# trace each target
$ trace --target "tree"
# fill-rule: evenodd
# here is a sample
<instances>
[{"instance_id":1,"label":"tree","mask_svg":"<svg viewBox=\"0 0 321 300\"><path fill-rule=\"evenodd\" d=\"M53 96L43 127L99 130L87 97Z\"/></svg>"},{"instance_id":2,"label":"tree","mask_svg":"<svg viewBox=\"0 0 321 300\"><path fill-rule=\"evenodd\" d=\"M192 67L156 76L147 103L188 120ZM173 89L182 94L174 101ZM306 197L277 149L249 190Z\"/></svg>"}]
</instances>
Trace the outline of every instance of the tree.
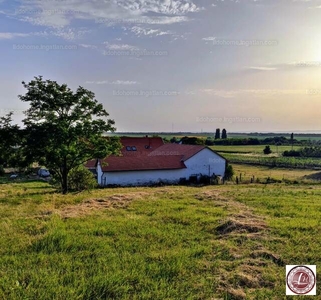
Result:
<instances>
[{"instance_id":1,"label":"tree","mask_svg":"<svg viewBox=\"0 0 321 300\"><path fill-rule=\"evenodd\" d=\"M271 146L266 146L263 151L264 153L265 154L267 155L273 152L271 150L270 147Z\"/></svg>"},{"instance_id":2,"label":"tree","mask_svg":"<svg viewBox=\"0 0 321 300\"><path fill-rule=\"evenodd\" d=\"M224 139L227 139L227 133L226 129L223 129L222 132L222 137L220 138Z\"/></svg>"},{"instance_id":3,"label":"tree","mask_svg":"<svg viewBox=\"0 0 321 300\"><path fill-rule=\"evenodd\" d=\"M26 132L26 137L23 146L24 152L27 157L47 167L59 180L63 194L68 193L68 175L71 170L83 164L90 159L99 158L103 158L111 154L117 154L121 146L119 139L114 137L110 138L104 137L103 133L115 130L114 125L114 120L106 119L109 115L103 107L95 98L94 93L80 86L74 92L65 84L59 85L56 81L44 80L39 76L27 84L23 80L22 84L27 90L27 94L18 96L21 100L30 104L30 108L25 113L26 117L23 121Z\"/></svg>"},{"instance_id":4,"label":"tree","mask_svg":"<svg viewBox=\"0 0 321 300\"><path fill-rule=\"evenodd\" d=\"M0 144L0 165L7 167L15 167L20 166L22 160L20 147L22 136L22 132L18 125L12 125L12 118L13 112L10 112L4 116L0 118L0 137L1 135Z\"/></svg>"},{"instance_id":5,"label":"tree","mask_svg":"<svg viewBox=\"0 0 321 300\"><path fill-rule=\"evenodd\" d=\"M215 134L215 139L220 139L220 130L221 129L217 128Z\"/></svg>"},{"instance_id":6,"label":"tree","mask_svg":"<svg viewBox=\"0 0 321 300\"><path fill-rule=\"evenodd\" d=\"M293 150L293 147L294 135L295 134L291 133L290 142L291 140L291 146L292 144L291 150Z\"/></svg>"}]
</instances>

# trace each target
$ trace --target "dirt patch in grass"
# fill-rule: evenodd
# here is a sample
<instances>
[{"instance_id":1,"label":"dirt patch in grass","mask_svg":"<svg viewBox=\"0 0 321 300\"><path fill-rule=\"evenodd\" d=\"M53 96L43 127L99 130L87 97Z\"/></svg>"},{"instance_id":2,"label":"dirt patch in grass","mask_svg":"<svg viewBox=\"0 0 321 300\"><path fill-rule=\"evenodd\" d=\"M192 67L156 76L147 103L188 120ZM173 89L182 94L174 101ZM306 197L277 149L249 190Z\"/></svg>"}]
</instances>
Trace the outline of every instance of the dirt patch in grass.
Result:
<instances>
[{"instance_id":1,"label":"dirt patch in grass","mask_svg":"<svg viewBox=\"0 0 321 300\"><path fill-rule=\"evenodd\" d=\"M70 205L64 206L55 211L63 218L69 218L80 217L85 216L92 213L96 211L107 209L123 209L128 207L131 202L137 199L141 199L149 195L148 193L138 192L139 193L116 194L103 198L94 198L85 200L79 204L75 205Z\"/></svg>"}]
</instances>

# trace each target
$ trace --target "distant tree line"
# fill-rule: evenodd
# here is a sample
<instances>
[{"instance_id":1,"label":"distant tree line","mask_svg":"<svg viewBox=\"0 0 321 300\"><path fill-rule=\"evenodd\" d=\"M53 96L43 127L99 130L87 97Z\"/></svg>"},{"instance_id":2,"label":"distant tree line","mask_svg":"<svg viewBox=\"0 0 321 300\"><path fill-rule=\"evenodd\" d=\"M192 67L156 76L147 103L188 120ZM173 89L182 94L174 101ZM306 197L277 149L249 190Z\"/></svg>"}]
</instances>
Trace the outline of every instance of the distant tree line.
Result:
<instances>
[{"instance_id":1,"label":"distant tree line","mask_svg":"<svg viewBox=\"0 0 321 300\"><path fill-rule=\"evenodd\" d=\"M192 137L186 136L182 138L176 137L171 138L168 142L174 143L178 143L196 145L205 145L209 146L218 145L279 145L302 145L306 144L306 141L299 140L293 139L293 133L289 139L283 136L279 136L269 137L262 139L248 137L246 138L228 138L227 133L225 129L223 129L221 134L219 127L215 132L214 136L208 136L207 138L201 137ZM217 137L220 136L220 138Z\"/></svg>"},{"instance_id":2,"label":"distant tree line","mask_svg":"<svg viewBox=\"0 0 321 300\"><path fill-rule=\"evenodd\" d=\"M283 156L288 157L308 157L321 158L321 147L320 145L316 145L314 146L308 146L303 148L299 150L295 150L285 151L283 152Z\"/></svg>"}]
</instances>

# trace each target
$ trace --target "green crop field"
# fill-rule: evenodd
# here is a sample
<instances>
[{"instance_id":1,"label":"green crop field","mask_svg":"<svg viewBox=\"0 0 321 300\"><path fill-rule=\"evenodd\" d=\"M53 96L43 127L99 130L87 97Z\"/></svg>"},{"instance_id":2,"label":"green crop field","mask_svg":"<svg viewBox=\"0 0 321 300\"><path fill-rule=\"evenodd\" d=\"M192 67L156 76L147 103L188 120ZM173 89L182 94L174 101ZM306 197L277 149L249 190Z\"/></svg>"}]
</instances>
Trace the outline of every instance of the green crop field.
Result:
<instances>
[{"instance_id":1,"label":"green crop field","mask_svg":"<svg viewBox=\"0 0 321 300\"><path fill-rule=\"evenodd\" d=\"M210 148L218 152L227 153L247 153L262 154L263 156L263 150L265 147L265 145L216 145L214 146L210 146ZM284 151L288 151L292 149L292 146L284 146L286 145L279 146L271 145L270 147L272 151L275 155L281 155ZM301 148L303 148L299 146L293 146L293 150L297 150Z\"/></svg>"},{"instance_id":2,"label":"green crop field","mask_svg":"<svg viewBox=\"0 0 321 300\"><path fill-rule=\"evenodd\" d=\"M293 185L281 184L232 184L202 187L186 187L174 186L151 188L130 188L102 189L63 196L56 193L46 182L19 182L0 185L0 299L206 299L285 299L285 264L314 264L321 266L321 186L302 184ZM237 171L260 174L265 171L263 167L234 166ZM296 171L291 177L298 179L307 173ZM320 294L320 284L316 293Z\"/></svg>"},{"instance_id":3,"label":"green crop field","mask_svg":"<svg viewBox=\"0 0 321 300\"><path fill-rule=\"evenodd\" d=\"M241 154L221 153L230 163L245 164L258 165L274 167L289 168L314 169L321 169L321 158L292 157L280 157L260 155L246 154Z\"/></svg>"}]
</instances>

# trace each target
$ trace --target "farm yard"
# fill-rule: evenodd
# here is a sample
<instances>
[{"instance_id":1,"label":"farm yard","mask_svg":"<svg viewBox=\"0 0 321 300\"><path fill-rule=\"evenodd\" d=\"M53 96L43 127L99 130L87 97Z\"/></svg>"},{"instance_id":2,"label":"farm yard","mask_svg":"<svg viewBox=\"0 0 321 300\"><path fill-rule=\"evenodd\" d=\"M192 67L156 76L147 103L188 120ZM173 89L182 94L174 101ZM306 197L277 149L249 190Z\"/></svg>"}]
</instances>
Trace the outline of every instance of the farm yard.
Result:
<instances>
[{"instance_id":1,"label":"farm yard","mask_svg":"<svg viewBox=\"0 0 321 300\"><path fill-rule=\"evenodd\" d=\"M273 169L258 166L234 165L235 171L260 177L269 176L280 178L284 175L299 182L296 186L284 183L272 184L233 184L198 187L179 186L101 189L66 195L59 194L47 183L38 181L7 183L0 184L0 237L1 241L0 270L0 299L280 299L285 297L285 264L320 264L321 238L319 234L321 227L321 187L317 181L301 182L305 175L312 176L317 171Z\"/></svg>"}]
</instances>

